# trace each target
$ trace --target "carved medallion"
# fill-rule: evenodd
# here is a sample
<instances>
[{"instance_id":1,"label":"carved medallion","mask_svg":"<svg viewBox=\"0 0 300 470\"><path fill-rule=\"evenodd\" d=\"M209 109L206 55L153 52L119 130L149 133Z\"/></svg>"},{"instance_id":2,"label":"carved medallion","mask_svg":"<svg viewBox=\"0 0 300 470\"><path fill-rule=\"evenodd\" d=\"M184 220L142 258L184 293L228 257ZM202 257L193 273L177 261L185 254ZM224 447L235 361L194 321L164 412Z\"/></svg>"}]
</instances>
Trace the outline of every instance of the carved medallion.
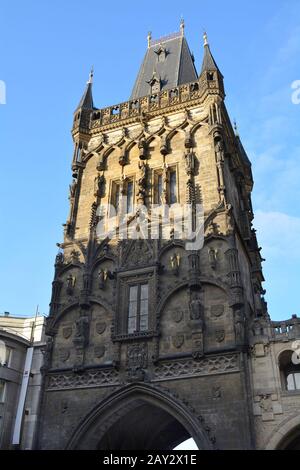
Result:
<instances>
[{"instance_id":1,"label":"carved medallion","mask_svg":"<svg viewBox=\"0 0 300 470\"><path fill-rule=\"evenodd\" d=\"M220 343L224 341L225 337L225 331L223 330L217 330L216 333L216 341Z\"/></svg>"},{"instance_id":2,"label":"carved medallion","mask_svg":"<svg viewBox=\"0 0 300 470\"><path fill-rule=\"evenodd\" d=\"M59 359L64 362L68 360L70 356L70 350L66 349L67 348L63 348L59 350Z\"/></svg>"},{"instance_id":3,"label":"carved medallion","mask_svg":"<svg viewBox=\"0 0 300 470\"><path fill-rule=\"evenodd\" d=\"M105 352L105 346L101 345L100 346L96 346L94 349L94 354L96 358L100 358L104 356Z\"/></svg>"},{"instance_id":4,"label":"carved medallion","mask_svg":"<svg viewBox=\"0 0 300 470\"><path fill-rule=\"evenodd\" d=\"M184 342L184 335L182 334L176 334L176 335L172 337L172 342L175 348L179 349L183 344Z\"/></svg>"},{"instance_id":5,"label":"carved medallion","mask_svg":"<svg viewBox=\"0 0 300 470\"><path fill-rule=\"evenodd\" d=\"M96 325L96 332L99 334L103 334L106 328L106 323L104 322L97 322Z\"/></svg>"},{"instance_id":6,"label":"carved medallion","mask_svg":"<svg viewBox=\"0 0 300 470\"><path fill-rule=\"evenodd\" d=\"M177 323L181 322L183 318L184 314L184 312L180 310L173 310L171 314L172 318L173 321Z\"/></svg>"},{"instance_id":7,"label":"carved medallion","mask_svg":"<svg viewBox=\"0 0 300 470\"><path fill-rule=\"evenodd\" d=\"M223 315L224 311L224 305L220 304L218 305L212 305L211 308L211 315L215 317L219 317Z\"/></svg>"},{"instance_id":8,"label":"carved medallion","mask_svg":"<svg viewBox=\"0 0 300 470\"><path fill-rule=\"evenodd\" d=\"M67 339L72 335L72 326L67 326L65 327L64 327L62 331L63 331L63 336L66 340Z\"/></svg>"}]
</instances>

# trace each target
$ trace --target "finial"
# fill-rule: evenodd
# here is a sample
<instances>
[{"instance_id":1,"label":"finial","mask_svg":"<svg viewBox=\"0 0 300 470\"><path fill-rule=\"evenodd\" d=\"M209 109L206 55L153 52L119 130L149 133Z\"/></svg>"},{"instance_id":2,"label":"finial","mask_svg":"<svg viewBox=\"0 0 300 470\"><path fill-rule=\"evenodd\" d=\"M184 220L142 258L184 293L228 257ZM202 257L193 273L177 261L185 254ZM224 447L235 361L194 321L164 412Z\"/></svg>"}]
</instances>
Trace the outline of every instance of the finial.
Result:
<instances>
[{"instance_id":1,"label":"finial","mask_svg":"<svg viewBox=\"0 0 300 470\"><path fill-rule=\"evenodd\" d=\"M150 48L151 43L152 35L151 31L149 31L147 37L148 48Z\"/></svg>"},{"instance_id":2,"label":"finial","mask_svg":"<svg viewBox=\"0 0 300 470\"><path fill-rule=\"evenodd\" d=\"M93 82L94 68L93 65L89 74L89 78L87 83L90 84L94 83Z\"/></svg>"},{"instance_id":3,"label":"finial","mask_svg":"<svg viewBox=\"0 0 300 470\"><path fill-rule=\"evenodd\" d=\"M181 35L184 36L184 29L185 25L183 17L181 15L180 26Z\"/></svg>"},{"instance_id":4,"label":"finial","mask_svg":"<svg viewBox=\"0 0 300 470\"><path fill-rule=\"evenodd\" d=\"M204 46L208 46L208 39L207 34L205 31L203 34Z\"/></svg>"}]
</instances>

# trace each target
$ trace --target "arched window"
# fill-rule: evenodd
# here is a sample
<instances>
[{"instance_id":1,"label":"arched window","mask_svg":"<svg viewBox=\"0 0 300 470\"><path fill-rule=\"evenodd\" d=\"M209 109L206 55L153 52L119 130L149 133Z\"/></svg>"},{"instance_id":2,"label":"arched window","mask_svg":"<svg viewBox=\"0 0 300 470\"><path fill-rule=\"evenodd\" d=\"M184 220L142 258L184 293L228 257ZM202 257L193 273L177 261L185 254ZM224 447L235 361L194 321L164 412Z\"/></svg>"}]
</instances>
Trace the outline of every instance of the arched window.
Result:
<instances>
[{"instance_id":1,"label":"arched window","mask_svg":"<svg viewBox=\"0 0 300 470\"><path fill-rule=\"evenodd\" d=\"M279 361L279 366L281 378L282 387L284 390L291 391L300 390L300 359L296 352L291 350L285 350L280 354Z\"/></svg>"}]
</instances>

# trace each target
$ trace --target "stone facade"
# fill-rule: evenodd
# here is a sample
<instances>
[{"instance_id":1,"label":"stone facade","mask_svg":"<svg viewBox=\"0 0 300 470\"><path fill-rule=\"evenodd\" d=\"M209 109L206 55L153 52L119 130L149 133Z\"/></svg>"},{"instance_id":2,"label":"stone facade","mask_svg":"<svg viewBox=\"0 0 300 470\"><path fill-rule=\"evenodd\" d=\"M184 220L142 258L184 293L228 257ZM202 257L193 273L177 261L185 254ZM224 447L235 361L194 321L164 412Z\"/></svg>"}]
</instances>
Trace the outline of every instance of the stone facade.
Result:
<instances>
[{"instance_id":1,"label":"stone facade","mask_svg":"<svg viewBox=\"0 0 300 470\"><path fill-rule=\"evenodd\" d=\"M279 436L282 423L297 420L287 433L298 427L300 393L284 390L283 370L279 371L278 358L282 350L290 350L299 335L299 318L292 319L287 332L278 332L279 327L270 320L264 298L260 251L252 224L251 190L253 185L251 165L239 138L232 127L224 103L223 77L212 56L205 36L203 68L198 79L156 92L109 108L96 109L93 104L91 75L84 95L75 113L72 135L74 140L73 181L70 187L70 212L65 227L64 239L55 262L55 274L47 330L49 336L44 365L44 390L40 416L39 449L81 448L86 449L170 449L191 435L200 449L237 449L270 448L282 445ZM202 205L204 218L204 246L190 250L182 239L174 237L171 229L168 237L150 238L145 236L149 229L149 220L141 231L137 204L143 204L149 209L152 203L171 204L172 190L178 204ZM108 237L110 225L104 225L104 236L97 230L109 203L120 204L129 191L133 201L127 224L139 227L140 239L121 239L120 232ZM168 38L159 41L168 62ZM171 189L171 171L176 175Z\"/></svg>"}]
</instances>

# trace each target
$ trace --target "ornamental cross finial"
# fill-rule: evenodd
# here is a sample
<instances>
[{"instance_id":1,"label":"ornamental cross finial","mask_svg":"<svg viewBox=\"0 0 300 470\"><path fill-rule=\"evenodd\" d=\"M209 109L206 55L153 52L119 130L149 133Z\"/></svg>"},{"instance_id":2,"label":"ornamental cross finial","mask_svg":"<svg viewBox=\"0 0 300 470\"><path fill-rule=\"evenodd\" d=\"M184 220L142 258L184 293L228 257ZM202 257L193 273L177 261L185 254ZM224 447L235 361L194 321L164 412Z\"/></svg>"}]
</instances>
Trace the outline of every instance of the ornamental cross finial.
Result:
<instances>
[{"instance_id":1,"label":"ornamental cross finial","mask_svg":"<svg viewBox=\"0 0 300 470\"><path fill-rule=\"evenodd\" d=\"M89 74L89 78L87 83L89 84L93 83L94 68L92 65L92 67Z\"/></svg>"},{"instance_id":2,"label":"ornamental cross finial","mask_svg":"<svg viewBox=\"0 0 300 470\"><path fill-rule=\"evenodd\" d=\"M184 36L184 29L185 25L183 17L181 17L180 23L180 27L181 35Z\"/></svg>"},{"instance_id":3,"label":"ornamental cross finial","mask_svg":"<svg viewBox=\"0 0 300 470\"><path fill-rule=\"evenodd\" d=\"M205 31L203 35L204 42L204 46L208 46L208 39L207 34Z\"/></svg>"}]
</instances>

